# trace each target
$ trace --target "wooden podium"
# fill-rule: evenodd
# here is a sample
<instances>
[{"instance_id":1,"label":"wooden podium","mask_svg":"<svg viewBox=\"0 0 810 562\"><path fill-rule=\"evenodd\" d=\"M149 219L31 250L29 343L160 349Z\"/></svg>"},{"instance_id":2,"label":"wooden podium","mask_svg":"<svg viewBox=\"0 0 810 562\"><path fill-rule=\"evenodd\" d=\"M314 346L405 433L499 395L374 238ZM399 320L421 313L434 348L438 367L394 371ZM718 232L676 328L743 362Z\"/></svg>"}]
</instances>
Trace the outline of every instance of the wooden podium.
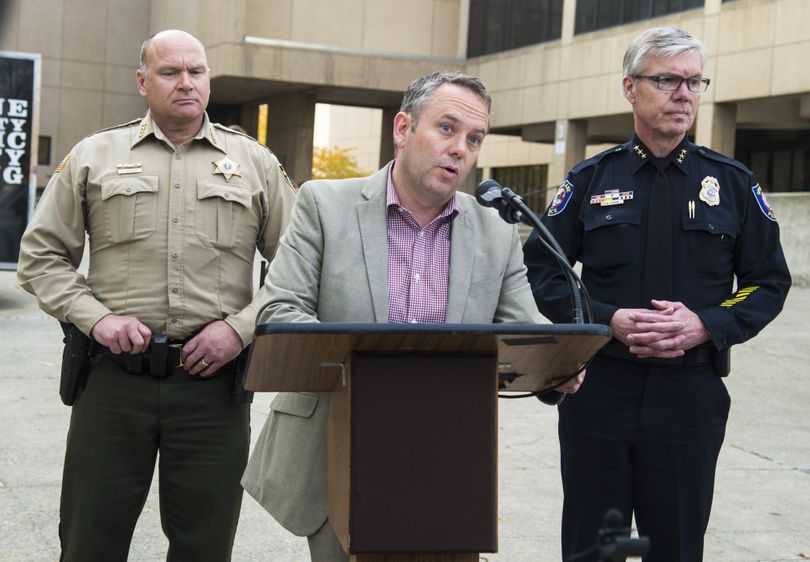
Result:
<instances>
[{"instance_id":1,"label":"wooden podium","mask_svg":"<svg viewBox=\"0 0 810 562\"><path fill-rule=\"evenodd\" d=\"M477 562L479 552L497 552L497 392L547 390L551 381L571 374L611 338L605 325L431 324L296 324L260 324L249 362L246 388L256 391L332 391L327 438L329 521L351 560L361 562Z\"/></svg>"}]
</instances>

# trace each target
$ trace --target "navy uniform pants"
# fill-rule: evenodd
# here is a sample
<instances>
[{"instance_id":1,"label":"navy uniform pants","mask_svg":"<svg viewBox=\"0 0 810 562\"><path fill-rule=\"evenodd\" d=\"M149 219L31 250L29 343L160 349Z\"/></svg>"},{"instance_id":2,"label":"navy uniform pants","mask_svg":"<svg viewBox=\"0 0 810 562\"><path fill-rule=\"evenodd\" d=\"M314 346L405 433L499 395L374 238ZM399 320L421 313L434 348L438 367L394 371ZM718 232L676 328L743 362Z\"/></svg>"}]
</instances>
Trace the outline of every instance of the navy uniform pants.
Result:
<instances>
[{"instance_id":1,"label":"navy uniform pants","mask_svg":"<svg viewBox=\"0 0 810 562\"><path fill-rule=\"evenodd\" d=\"M586 551L595 544L604 513L612 507L621 511L628 527L634 514L639 534L650 537L651 549L644 562L697 562L702 560L704 535L709 521L717 459L724 437L730 399L722 379L714 374L711 366L691 367L670 367L652 366L597 356L588 368L585 382L576 394L568 396L559 408L559 431L564 502L562 524L562 552L564 560ZM598 561L597 552L577 559L577 561Z\"/></svg>"},{"instance_id":2,"label":"navy uniform pants","mask_svg":"<svg viewBox=\"0 0 810 562\"><path fill-rule=\"evenodd\" d=\"M178 369L165 379L130 374L105 357L90 375L87 386L73 407L68 435L62 487L59 529L63 562L126 562L135 525L145 503L159 452L159 494L162 528L169 540L168 562L227 561L230 557L241 504L242 490L239 482L246 463L249 446L249 405L236 405L231 398L232 374L197 381Z\"/></svg>"}]
</instances>

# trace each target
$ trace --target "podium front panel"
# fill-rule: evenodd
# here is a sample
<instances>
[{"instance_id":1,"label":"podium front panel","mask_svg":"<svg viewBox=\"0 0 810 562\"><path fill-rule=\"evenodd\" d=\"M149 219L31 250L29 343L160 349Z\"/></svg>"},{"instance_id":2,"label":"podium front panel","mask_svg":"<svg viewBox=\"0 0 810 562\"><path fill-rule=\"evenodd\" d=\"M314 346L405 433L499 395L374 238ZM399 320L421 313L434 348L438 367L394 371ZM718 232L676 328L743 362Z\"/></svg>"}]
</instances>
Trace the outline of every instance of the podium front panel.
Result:
<instances>
[{"instance_id":1,"label":"podium front panel","mask_svg":"<svg viewBox=\"0 0 810 562\"><path fill-rule=\"evenodd\" d=\"M493 552L497 550L497 433L496 360L493 354L412 354L353 354L351 362L351 435L349 536L351 553L416 552Z\"/></svg>"}]
</instances>

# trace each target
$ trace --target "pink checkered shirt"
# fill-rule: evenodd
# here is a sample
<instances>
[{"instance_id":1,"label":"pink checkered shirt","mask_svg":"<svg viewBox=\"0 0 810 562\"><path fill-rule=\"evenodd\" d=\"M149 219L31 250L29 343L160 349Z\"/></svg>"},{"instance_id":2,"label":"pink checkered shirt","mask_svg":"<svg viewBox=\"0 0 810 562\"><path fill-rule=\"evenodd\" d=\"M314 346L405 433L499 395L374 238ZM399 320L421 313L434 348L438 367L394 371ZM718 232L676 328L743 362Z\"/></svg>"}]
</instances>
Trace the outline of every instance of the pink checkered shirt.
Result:
<instances>
[{"instance_id":1,"label":"pink checkered shirt","mask_svg":"<svg viewBox=\"0 0 810 562\"><path fill-rule=\"evenodd\" d=\"M409 211L401 206L392 181L392 164L388 172L387 197L388 279L389 295L389 309L388 322L393 323L441 323L445 322L448 292L452 223L458 213L455 194L447 204L441 214L422 229Z\"/></svg>"}]
</instances>

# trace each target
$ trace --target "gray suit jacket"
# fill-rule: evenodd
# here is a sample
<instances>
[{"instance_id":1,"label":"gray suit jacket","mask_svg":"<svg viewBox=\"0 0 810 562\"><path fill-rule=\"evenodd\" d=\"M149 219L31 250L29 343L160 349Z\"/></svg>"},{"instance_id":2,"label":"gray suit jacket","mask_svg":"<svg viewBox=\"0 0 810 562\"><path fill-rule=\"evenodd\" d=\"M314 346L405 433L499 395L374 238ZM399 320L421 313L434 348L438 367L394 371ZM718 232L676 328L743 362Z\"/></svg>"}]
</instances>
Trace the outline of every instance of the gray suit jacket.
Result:
<instances>
[{"instance_id":1,"label":"gray suit jacket","mask_svg":"<svg viewBox=\"0 0 810 562\"><path fill-rule=\"evenodd\" d=\"M289 225L269 270L266 287L269 303L258 322L388 322L388 264L386 206L387 166L368 178L307 182L302 186ZM309 536L319 529L327 518L325 427L329 400L329 393L280 393L271 404L271 412L252 454L242 481L244 488L287 529L298 536ZM469 194L458 193L458 214L452 225L450 268L446 323L532 323L541 321L527 279L517 228L502 221L495 210L479 206Z\"/></svg>"}]
</instances>

